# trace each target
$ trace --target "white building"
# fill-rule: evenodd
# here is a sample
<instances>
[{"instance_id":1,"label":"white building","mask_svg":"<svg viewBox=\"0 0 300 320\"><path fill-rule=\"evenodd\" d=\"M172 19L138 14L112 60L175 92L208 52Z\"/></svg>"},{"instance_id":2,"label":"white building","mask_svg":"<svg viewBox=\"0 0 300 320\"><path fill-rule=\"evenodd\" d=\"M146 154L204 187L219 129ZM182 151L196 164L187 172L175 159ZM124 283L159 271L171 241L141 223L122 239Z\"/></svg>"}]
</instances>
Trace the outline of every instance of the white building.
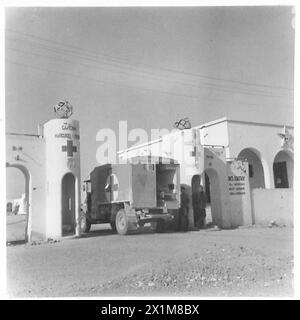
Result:
<instances>
[{"instance_id":1,"label":"white building","mask_svg":"<svg viewBox=\"0 0 300 320\"><path fill-rule=\"evenodd\" d=\"M67 235L79 235L79 230L78 221L80 213L80 161L79 122L76 120L63 118L61 119L52 119L43 125L40 134L36 135L12 133L7 133L6 138L6 167L11 167L19 169L24 174L25 180L25 195L23 201L26 205L23 211L27 214L28 220L28 228L25 233L27 239L38 238L46 239L59 237Z\"/></svg>"},{"instance_id":2,"label":"white building","mask_svg":"<svg viewBox=\"0 0 300 320\"><path fill-rule=\"evenodd\" d=\"M213 222L222 227L227 228L257 223L267 223L275 219L278 223L293 224L293 172L294 162L293 137L294 131L292 126L281 124L260 123L245 121L240 121L223 118L200 125L193 128L164 136L160 139L124 150L119 152L120 159L130 158L141 155L153 155L173 157L180 162L183 167L181 171L181 182L190 188L189 193L192 193L193 183L201 183L206 187L206 191L210 197ZM186 135L191 136L192 132L195 138L187 139L187 144L183 139L176 143L173 150L166 146L171 136ZM185 170L185 161L191 163L190 157L195 157L193 167L189 166L189 170ZM192 145L191 150L187 149L182 145ZM190 212L190 224L193 224L192 212ZM184 158L177 153L184 153L185 160L181 161ZM195 152L191 153L194 147Z\"/></svg>"},{"instance_id":3,"label":"white building","mask_svg":"<svg viewBox=\"0 0 300 320\"><path fill-rule=\"evenodd\" d=\"M180 170L181 182L190 194L197 184L203 184L210 199L213 222L223 228L229 228L257 223L268 223L272 220L286 224L293 224L293 127L285 125L237 121L223 118L218 120L167 135L157 140L119 152L119 159L133 158L137 156L155 156L174 159L181 164ZM28 224L27 237L51 238L74 234L79 235L80 197L80 164L79 121L64 118L51 120L45 123L40 134L34 135L11 133L6 136L6 166L17 168L24 174L25 182L24 212L28 213ZM193 213L190 209L189 223L193 225Z\"/></svg>"}]
</instances>

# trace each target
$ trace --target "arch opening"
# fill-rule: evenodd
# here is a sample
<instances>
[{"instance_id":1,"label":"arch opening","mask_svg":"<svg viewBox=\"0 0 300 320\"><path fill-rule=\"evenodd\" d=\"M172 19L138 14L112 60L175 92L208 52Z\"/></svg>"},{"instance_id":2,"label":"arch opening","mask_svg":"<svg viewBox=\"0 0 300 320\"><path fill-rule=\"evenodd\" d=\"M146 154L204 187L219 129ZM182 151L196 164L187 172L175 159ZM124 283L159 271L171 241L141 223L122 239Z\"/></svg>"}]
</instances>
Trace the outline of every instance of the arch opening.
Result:
<instances>
[{"instance_id":1,"label":"arch opening","mask_svg":"<svg viewBox=\"0 0 300 320\"><path fill-rule=\"evenodd\" d=\"M245 159L248 163L249 181L250 187L251 189L256 188L265 188L265 174L263 164L261 159L260 154L257 150L251 148L247 148L245 149L244 149L239 153L238 158Z\"/></svg>"},{"instance_id":2,"label":"arch opening","mask_svg":"<svg viewBox=\"0 0 300 320\"><path fill-rule=\"evenodd\" d=\"M294 168L294 163L293 154L290 152L284 150L280 150L276 155L273 162L273 166L274 186L276 188L293 188Z\"/></svg>"},{"instance_id":3,"label":"arch opening","mask_svg":"<svg viewBox=\"0 0 300 320\"><path fill-rule=\"evenodd\" d=\"M61 207L62 209L61 217L62 225L62 236L74 235L75 233L76 222L75 213L75 178L72 173L68 173L63 176L62 181Z\"/></svg>"},{"instance_id":4,"label":"arch opening","mask_svg":"<svg viewBox=\"0 0 300 320\"><path fill-rule=\"evenodd\" d=\"M30 190L30 175L28 169L22 165L6 163L6 187L7 219L7 224L6 228L7 232L7 241L12 242L28 242L30 231L29 221L30 219L30 201L31 197Z\"/></svg>"}]
</instances>

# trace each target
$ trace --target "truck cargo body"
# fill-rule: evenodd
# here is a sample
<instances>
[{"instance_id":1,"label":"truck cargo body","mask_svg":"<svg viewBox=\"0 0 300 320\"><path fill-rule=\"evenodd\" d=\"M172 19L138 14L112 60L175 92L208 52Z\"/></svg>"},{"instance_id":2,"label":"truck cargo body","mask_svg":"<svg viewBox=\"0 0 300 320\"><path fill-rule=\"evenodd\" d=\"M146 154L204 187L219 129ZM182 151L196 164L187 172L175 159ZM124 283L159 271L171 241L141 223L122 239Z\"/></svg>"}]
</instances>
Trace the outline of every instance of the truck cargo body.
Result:
<instances>
[{"instance_id":1,"label":"truck cargo body","mask_svg":"<svg viewBox=\"0 0 300 320\"><path fill-rule=\"evenodd\" d=\"M90 223L111 223L113 228L118 210L123 209L126 211L127 217L133 224L142 225L147 222L163 220L171 220L175 211L179 209L180 203L180 187L179 164L173 163L129 163L127 164L107 164L94 168L90 175L90 180L86 180L86 216Z\"/></svg>"}]
</instances>

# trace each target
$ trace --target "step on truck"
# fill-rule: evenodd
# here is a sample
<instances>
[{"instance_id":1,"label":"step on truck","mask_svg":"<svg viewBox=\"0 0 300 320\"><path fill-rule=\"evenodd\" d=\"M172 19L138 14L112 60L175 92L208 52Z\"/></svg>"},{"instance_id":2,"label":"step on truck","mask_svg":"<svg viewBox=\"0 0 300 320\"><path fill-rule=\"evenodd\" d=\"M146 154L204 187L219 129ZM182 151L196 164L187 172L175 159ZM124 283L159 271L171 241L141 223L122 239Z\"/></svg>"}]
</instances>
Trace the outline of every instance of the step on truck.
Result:
<instances>
[{"instance_id":1,"label":"step on truck","mask_svg":"<svg viewBox=\"0 0 300 320\"><path fill-rule=\"evenodd\" d=\"M163 158L151 159L151 163L142 157L137 157L130 160L132 163L122 164L107 164L96 167L90 174L90 178L84 181L83 190L85 194L85 199L81 210L80 227L82 232L88 232L92 224L110 223L112 229L122 235L137 231L147 223L158 232L163 232L170 221L174 221L180 206L180 171L179 164L170 159Z\"/></svg>"}]
</instances>

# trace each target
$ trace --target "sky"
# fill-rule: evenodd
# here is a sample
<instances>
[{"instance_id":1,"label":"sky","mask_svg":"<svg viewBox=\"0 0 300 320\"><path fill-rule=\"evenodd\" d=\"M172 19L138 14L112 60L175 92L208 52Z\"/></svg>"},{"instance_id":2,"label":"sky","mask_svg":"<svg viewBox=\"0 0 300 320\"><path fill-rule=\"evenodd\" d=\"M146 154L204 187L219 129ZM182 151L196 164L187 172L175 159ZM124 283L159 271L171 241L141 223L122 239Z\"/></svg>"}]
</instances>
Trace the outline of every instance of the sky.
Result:
<instances>
[{"instance_id":1,"label":"sky","mask_svg":"<svg viewBox=\"0 0 300 320\"><path fill-rule=\"evenodd\" d=\"M73 118L80 120L82 180L96 165L96 151L101 142L96 142L96 133L103 128L111 128L118 134L119 120L128 120L128 129L143 128L149 133L152 128L172 128L174 122L184 117L189 117L193 126L226 116L233 119L293 125L294 47L294 29L292 25L293 13L290 6L264 7L95 7L82 7L6 8L5 21L5 92L6 132L37 133L37 126L55 117L52 107L61 99L70 101L74 108ZM20 196L23 186L21 173L11 167L7 172L7 197ZM20 178L18 187L14 182Z\"/></svg>"}]
</instances>

